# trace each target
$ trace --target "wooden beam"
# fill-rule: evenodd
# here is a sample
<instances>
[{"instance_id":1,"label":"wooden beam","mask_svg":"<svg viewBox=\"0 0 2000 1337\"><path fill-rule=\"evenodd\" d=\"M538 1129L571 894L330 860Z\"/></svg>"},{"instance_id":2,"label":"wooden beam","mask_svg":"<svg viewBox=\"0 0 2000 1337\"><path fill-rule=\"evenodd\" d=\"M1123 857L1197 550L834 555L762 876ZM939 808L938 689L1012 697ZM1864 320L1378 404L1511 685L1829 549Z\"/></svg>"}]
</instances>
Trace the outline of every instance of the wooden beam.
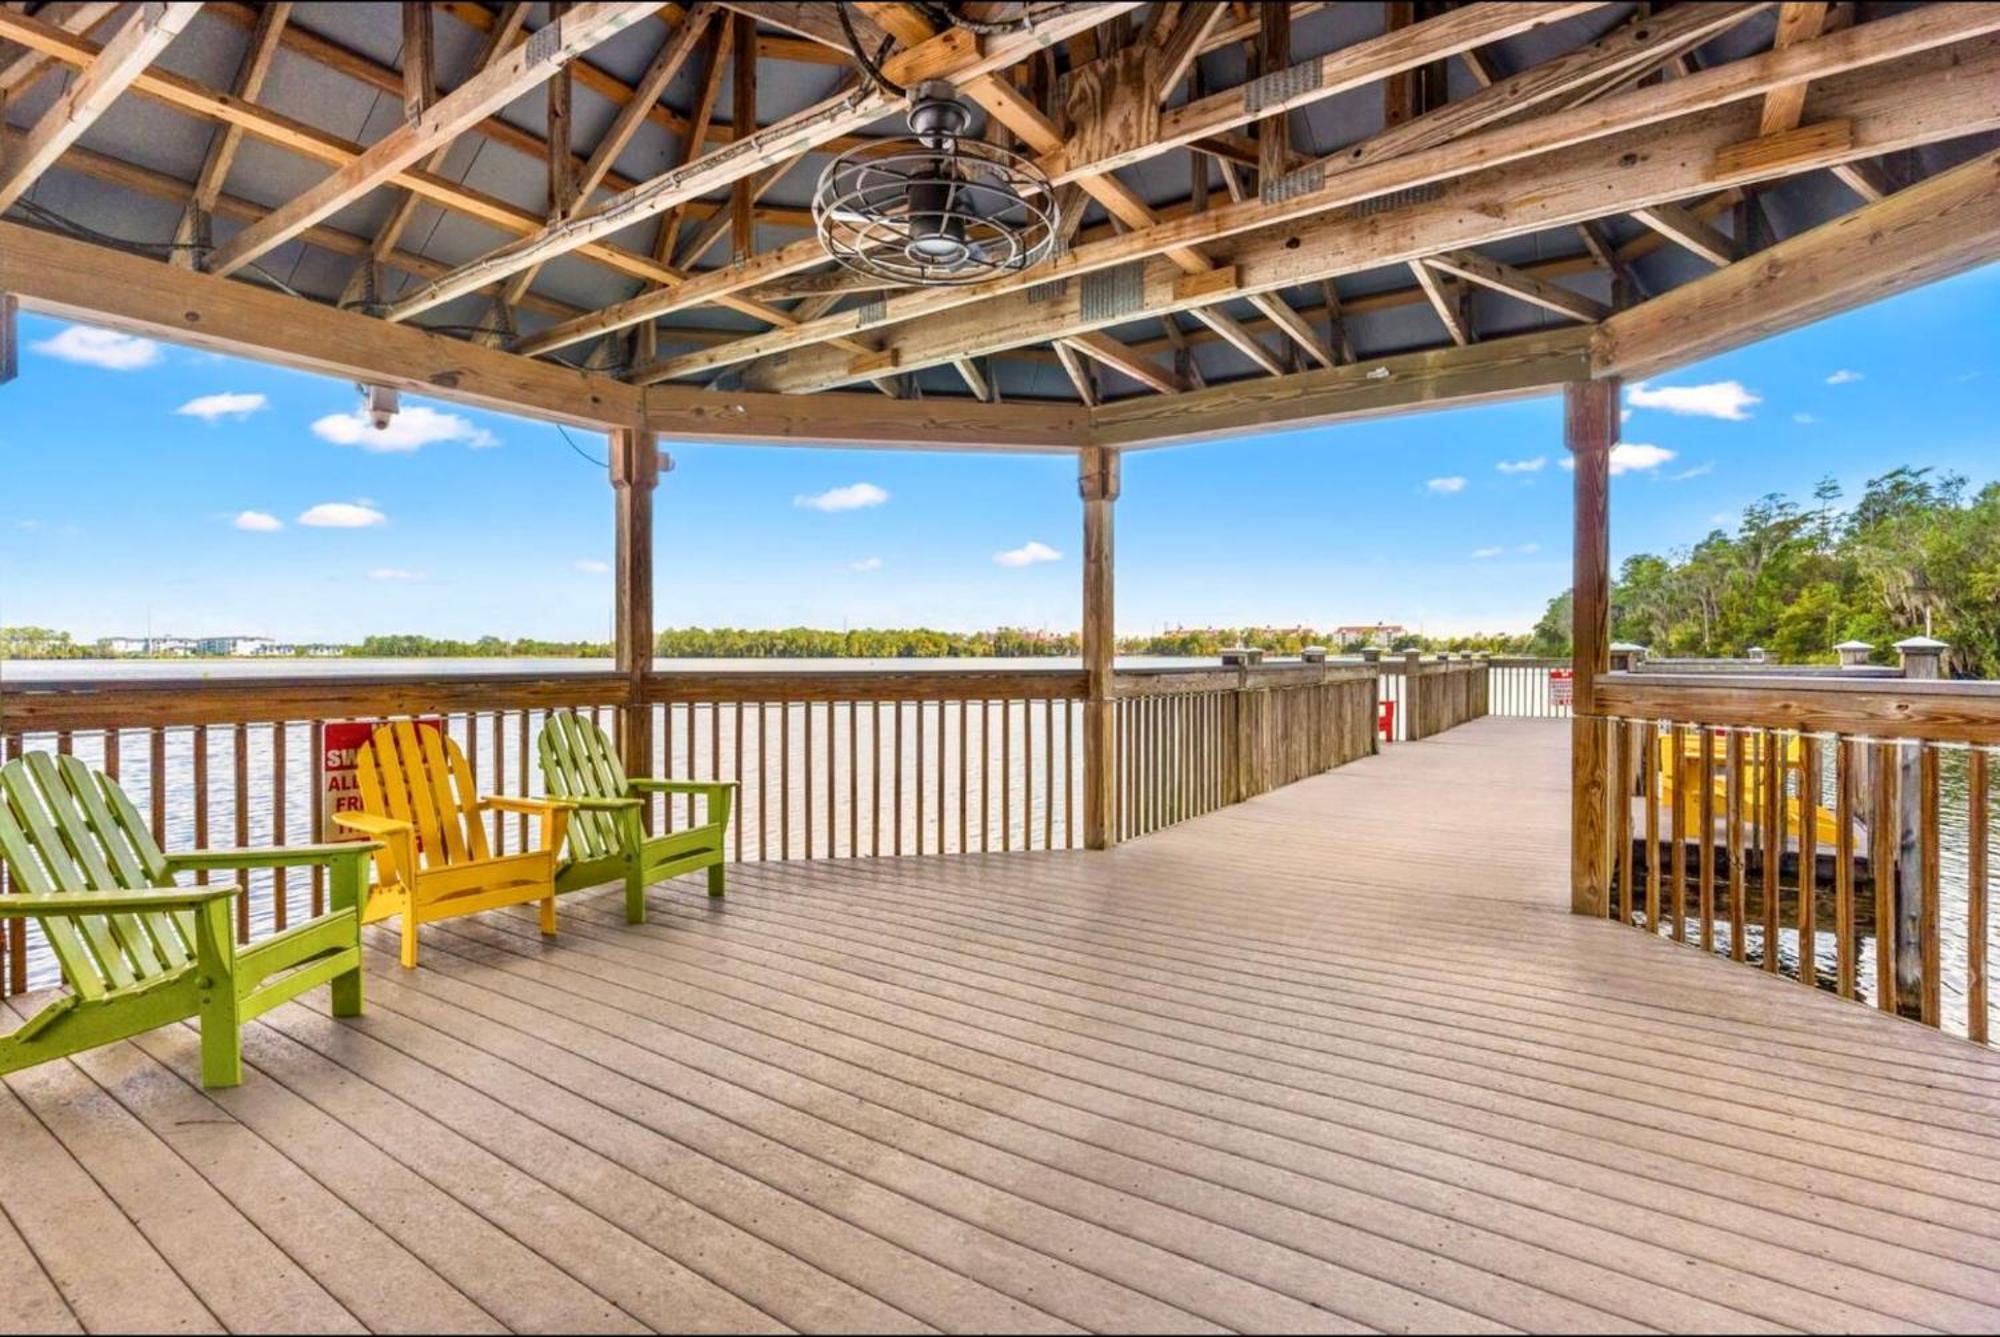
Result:
<instances>
[{"instance_id":1,"label":"wooden beam","mask_svg":"<svg viewBox=\"0 0 2000 1337\"><path fill-rule=\"evenodd\" d=\"M1573 462L1573 502L1572 659L1574 695L1572 714L1572 913L1603 916L1608 906L1611 861L1605 817L1611 797L1608 739L1605 721L1597 717L1596 683L1609 670L1610 612L1609 529L1609 457L1619 431L1619 380L1576 381L1565 387L1565 444Z\"/></svg>"},{"instance_id":2,"label":"wooden beam","mask_svg":"<svg viewBox=\"0 0 2000 1337\"><path fill-rule=\"evenodd\" d=\"M1249 299L1256 308L1322 367L1333 367L1339 360L1334 350L1321 340L1311 325L1277 293L1259 293Z\"/></svg>"},{"instance_id":3,"label":"wooden beam","mask_svg":"<svg viewBox=\"0 0 2000 1337\"><path fill-rule=\"evenodd\" d=\"M645 391L644 422L665 438L695 441L725 440L783 446L1022 453L1069 453L1084 445L1089 428L1087 413L1077 406L1054 403L985 404L966 398L893 399L872 394L834 394L806 397L751 394L658 385ZM514 358L534 368L549 364Z\"/></svg>"},{"instance_id":4,"label":"wooden beam","mask_svg":"<svg viewBox=\"0 0 2000 1337\"><path fill-rule=\"evenodd\" d=\"M613 3L608 0L592 0L579 4L562 18L554 40L532 41L509 51L416 118L394 129L363 151L356 159L300 193L261 222L243 230L209 257L210 272L226 276L398 175L560 70L571 58L618 33L661 6L656 3Z\"/></svg>"},{"instance_id":5,"label":"wooden beam","mask_svg":"<svg viewBox=\"0 0 2000 1337\"><path fill-rule=\"evenodd\" d=\"M1780 5L1772 49L1781 49L1818 37L1825 25L1830 5L1820 1L1807 3L1784 3ZM1772 90L1766 96L1760 119L1759 136L1767 136L1794 129L1800 121L1808 86L1804 80Z\"/></svg>"},{"instance_id":6,"label":"wooden beam","mask_svg":"<svg viewBox=\"0 0 2000 1337\"><path fill-rule=\"evenodd\" d=\"M1087 407L1094 407L1099 401L1092 383L1090 369L1085 361L1068 342L1059 340L1052 344L1062 367L1069 378L1081 403Z\"/></svg>"},{"instance_id":7,"label":"wooden beam","mask_svg":"<svg viewBox=\"0 0 2000 1337\"><path fill-rule=\"evenodd\" d=\"M1283 79L1291 61L1290 13L1287 4L1259 5L1260 26L1257 47L1257 70L1260 83ZM1290 168L1289 109L1281 109L1257 121L1258 185L1260 190L1270 189Z\"/></svg>"},{"instance_id":8,"label":"wooden beam","mask_svg":"<svg viewBox=\"0 0 2000 1337\"><path fill-rule=\"evenodd\" d=\"M1646 58L1659 42L1680 31L1671 12L1656 22L1629 25L1586 50L1561 57L1292 173L1300 189L1271 200L1252 198L1147 225L1126 219L1136 230L1077 246L1029 276L1014 276L964 288L923 290L891 296L878 324L905 321L1056 278L1085 273L1256 228L1276 226L1383 194L1420 187L1478 168L1499 165L1703 109L1732 96L1757 96L1779 74L1764 56L1667 89L1646 89L1591 107L1504 125L1494 124L1524 107L1587 84L1606 69ZM858 314L832 313L784 335L754 336L674 365L668 375L691 374L855 331ZM1033 147L1044 133L1059 143L1059 132L1017 93L1001 92L983 104ZM1780 58L1849 68L1875 56L1828 46L1826 38ZM1928 37L1944 40L1929 21L1872 35L1871 52L1899 52L1905 45L1923 49L1914 27L1926 28ZM1741 7L1717 5L1722 15L1701 11L1704 24L1736 19ZM1950 28L1956 37L1979 16L1959 12ZM1730 93L1729 80L1752 85L1749 91ZM1907 21L1894 18L1867 26L1877 29Z\"/></svg>"},{"instance_id":9,"label":"wooden beam","mask_svg":"<svg viewBox=\"0 0 2000 1337\"><path fill-rule=\"evenodd\" d=\"M633 424L643 412L643 391L626 384L410 328L392 327L370 317L318 305L263 287L177 269L165 263L0 221L0 291L14 292L27 309L298 369L596 429ZM748 410L733 417L739 422L752 418Z\"/></svg>"},{"instance_id":10,"label":"wooden beam","mask_svg":"<svg viewBox=\"0 0 2000 1337\"><path fill-rule=\"evenodd\" d=\"M72 3L67 0L40 6L36 13L38 21L58 25L65 31L81 35L89 33L121 7L118 0L108 0L104 3ZM26 91L53 62L52 57L33 49L25 49L0 68L0 101L13 100Z\"/></svg>"},{"instance_id":11,"label":"wooden beam","mask_svg":"<svg viewBox=\"0 0 2000 1337\"><path fill-rule=\"evenodd\" d=\"M993 384L972 359L956 359L953 364L955 369L974 397L984 403L996 402Z\"/></svg>"},{"instance_id":12,"label":"wooden beam","mask_svg":"<svg viewBox=\"0 0 2000 1337\"><path fill-rule=\"evenodd\" d=\"M344 287L338 304L344 308L354 305L373 293L378 277L378 269L396 249L421 200L416 191L404 190L388 218L377 232L367 258L353 270ZM525 0L516 0L504 9L488 32L474 67L475 73L484 71L511 47L525 20L530 6ZM452 145L447 144L435 150L422 164L421 171L435 173L441 169Z\"/></svg>"},{"instance_id":13,"label":"wooden beam","mask_svg":"<svg viewBox=\"0 0 2000 1337\"><path fill-rule=\"evenodd\" d=\"M1146 358L1136 355L1122 343L1102 333L1089 333L1073 337L1064 341L1072 348L1160 393L1174 393L1186 388L1176 374Z\"/></svg>"},{"instance_id":14,"label":"wooden beam","mask_svg":"<svg viewBox=\"0 0 2000 1337\"><path fill-rule=\"evenodd\" d=\"M226 124L215 127L188 204L176 226L173 263L185 268L198 268L197 247L211 242L210 219L245 133L240 126ZM232 95L246 101L257 101L294 6L290 0L280 0L265 6L238 70Z\"/></svg>"},{"instance_id":15,"label":"wooden beam","mask_svg":"<svg viewBox=\"0 0 2000 1337\"><path fill-rule=\"evenodd\" d=\"M1424 260L1409 261L1409 269L1454 344L1465 346L1471 342L1470 331L1461 309L1455 285L1448 285Z\"/></svg>"},{"instance_id":16,"label":"wooden beam","mask_svg":"<svg viewBox=\"0 0 2000 1337\"><path fill-rule=\"evenodd\" d=\"M0 168L0 212L12 207L69 146L73 145L192 20L201 7L199 3L143 3L132 9L93 61L41 115Z\"/></svg>"},{"instance_id":17,"label":"wooden beam","mask_svg":"<svg viewBox=\"0 0 2000 1337\"><path fill-rule=\"evenodd\" d=\"M401 7L403 41L401 55L404 117L406 121L415 121L438 101L433 10L429 0L403 0Z\"/></svg>"},{"instance_id":18,"label":"wooden beam","mask_svg":"<svg viewBox=\"0 0 2000 1337\"><path fill-rule=\"evenodd\" d=\"M1205 44L1228 13L1228 5L1220 0L1198 0L1181 8L1176 25L1159 45L1161 52L1158 93L1162 102L1169 98L1205 48Z\"/></svg>"},{"instance_id":19,"label":"wooden beam","mask_svg":"<svg viewBox=\"0 0 2000 1337\"><path fill-rule=\"evenodd\" d=\"M1756 255L1610 317L1603 323L1596 365L1599 373L1639 377L1716 354L1990 261L2000 250L2000 153L1990 152L1773 246Z\"/></svg>"},{"instance_id":20,"label":"wooden beam","mask_svg":"<svg viewBox=\"0 0 2000 1337\"><path fill-rule=\"evenodd\" d=\"M608 461L614 500L614 666L627 682L627 702L619 708L621 757L628 775L643 775L652 772L652 704L644 699L643 689L654 660L654 500L660 474L658 438L650 431L621 427L610 434Z\"/></svg>"},{"instance_id":21,"label":"wooden beam","mask_svg":"<svg viewBox=\"0 0 2000 1337\"><path fill-rule=\"evenodd\" d=\"M1082 502L1082 581L1081 646L1085 679L1083 735L1084 848L1103 851L1115 844L1116 759L1115 682L1115 559L1113 507L1121 491L1121 462L1117 451L1095 447L1079 451L1079 491Z\"/></svg>"},{"instance_id":22,"label":"wooden beam","mask_svg":"<svg viewBox=\"0 0 2000 1337\"><path fill-rule=\"evenodd\" d=\"M885 91L871 84L814 105L623 193L593 210L488 253L397 304L387 315L401 321L450 299L614 233L751 174L770 161L809 150L836 137L862 129L892 109ZM958 27L889 58L884 72L901 85L933 78L958 84L1012 64L1031 51L1102 19L1107 11L1121 12L1137 6L1130 0L1115 0L1109 4L1051 10L1030 30L977 39L967 30Z\"/></svg>"},{"instance_id":23,"label":"wooden beam","mask_svg":"<svg viewBox=\"0 0 2000 1337\"><path fill-rule=\"evenodd\" d=\"M0 385L16 379L18 372L19 335L18 322L18 299L14 294L0 291Z\"/></svg>"},{"instance_id":24,"label":"wooden beam","mask_svg":"<svg viewBox=\"0 0 2000 1337\"><path fill-rule=\"evenodd\" d=\"M736 27L734 66L732 76L732 108L731 123L736 139L754 132L758 123L756 19L746 14L738 14L734 20ZM738 263L748 260L756 250L751 177L737 178L731 192L730 230L733 260Z\"/></svg>"},{"instance_id":25,"label":"wooden beam","mask_svg":"<svg viewBox=\"0 0 2000 1337\"><path fill-rule=\"evenodd\" d=\"M1536 277L1518 268L1488 258L1470 250L1455 250L1427 258L1425 265L1574 320L1594 322L1609 314L1609 307L1589 297Z\"/></svg>"},{"instance_id":26,"label":"wooden beam","mask_svg":"<svg viewBox=\"0 0 2000 1337\"><path fill-rule=\"evenodd\" d=\"M1714 177L1714 149L1740 140L1755 120L1756 108L1737 101L1678 118L1588 138L1522 166L1497 144L1538 123L1509 126L1364 171L1406 185L1409 170L1434 156L1500 158L1483 170L1454 177L1404 203L1331 213L1303 224L1265 229L1216 246L1216 261L1238 265L1245 293L1272 290L1586 221L1605 211L1647 207L1734 182ZM2000 126L2000 104L1979 95L1982 79L2000 77L2000 40L1985 38L1822 81L1823 105L1855 124L1855 144L1817 160L1821 167ZM978 307L910 321L902 304L959 306L961 291L890 295L872 326L896 322L887 339L901 350L904 369L1066 336L1113 322L1084 316L1078 283L1029 295L1009 281L974 286ZM746 379L757 388L796 393L842 383L842 360L820 350L791 347L800 331L752 337L671 360L668 375L740 361L745 350L792 353L782 365L761 364ZM1628 100L1639 106L1725 76L1760 95L1759 82L1725 66L1543 120L1614 113ZM1185 309L1172 290L1182 271L1166 261L1149 261L1136 277L1140 300L1118 320ZM1093 271L1110 255L1129 262L1135 233L1077 247L1039 271L1043 281ZM1752 61L1794 61L1874 29L1931 15L1919 10ZM1241 206L1225 205L1159 225L1152 244L1207 228ZM838 331L851 316L836 311L814 323L817 332ZM2000 21L2000 6L1959 11L1982 21ZM1375 196L1350 179L1339 195ZM1249 202L1258 212L1292 207ZM1795 164L1791 175L1814 168L1811 161Z\"/></svg>"},{"instance_id":27,"label":"wooden beam","mask_svg":"<svg viewBox=\"0 0 2000 1337\"><path fill-rule=\"evenodd\" d=\"M847 39L835 6L827 3L785 3L724 0L722 7L756 21L761 21L800 35L839 55L843 62L852 61ZM849 17L866 51L873 58L886 35L875 19L857 8Z\"/></svg>"},{"instance_id":28,"label":"wooden beam","mask_svg":"<svg viewBox=\"0 0 2000 1337\"><path fill-rule=\"evenodd\" d=\"M1452 347L1360 361L1330 369L1308 371L1273 380L1253 378L1178 395L1138 397L1099 407L1091 414L1091 442L1121 448L1177 444L1279 430L1303 429L1336 422L1544 394L1589 373L1591 330L1573 326L1488 341L1463 348Z\"/></svg>"},{"instance_id":29,"label":"wooden beam","mask_svg":"<svg viewBox=\"0 0 2000 1337\"><path fill-rule=\"evenodd\" d=\"M1737 244L1678 204L1664 202L1632 210L1632 216L1639 222L1718 267L1728 265L1736 259Z\"/></svg>"}]
</instances>

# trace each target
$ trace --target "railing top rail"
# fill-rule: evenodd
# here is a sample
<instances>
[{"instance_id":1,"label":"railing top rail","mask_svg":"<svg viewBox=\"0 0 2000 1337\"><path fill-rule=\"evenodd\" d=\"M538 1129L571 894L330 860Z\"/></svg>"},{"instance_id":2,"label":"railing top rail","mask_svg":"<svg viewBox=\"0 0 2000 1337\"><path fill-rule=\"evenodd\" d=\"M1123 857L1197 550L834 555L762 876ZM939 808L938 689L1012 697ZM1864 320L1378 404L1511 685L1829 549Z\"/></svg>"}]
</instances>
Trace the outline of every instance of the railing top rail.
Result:
<instances>
[{"instance_id":1,"label":"railing top rail","mask_svg":"<svg viewBox=\"0 0 2000 1337\"><path fill-rule=\"evenodd\" d=\"M1292 662L1245 667L1232 666L1128 669L1118 669L1113 682L1118 695L1127 697L1172 695L1199 692L1241 690L1265 690L1328 683L1373 681L1378 666L1331 662L1320 664Z\"/></svg>"},{"instance_id":2,"label":"railing top rail","mask_svg":"<svg viewBox=\"0 0 2000 1337\"><path fill-rule=\"evenodd\" d=\"M1788 675L1738 676L1610 673L1597 681L1598 714L1642 720L1665 719L1688 723L1985 744L2000 743L2000 682Z\"/></svg>"}]
</instances>

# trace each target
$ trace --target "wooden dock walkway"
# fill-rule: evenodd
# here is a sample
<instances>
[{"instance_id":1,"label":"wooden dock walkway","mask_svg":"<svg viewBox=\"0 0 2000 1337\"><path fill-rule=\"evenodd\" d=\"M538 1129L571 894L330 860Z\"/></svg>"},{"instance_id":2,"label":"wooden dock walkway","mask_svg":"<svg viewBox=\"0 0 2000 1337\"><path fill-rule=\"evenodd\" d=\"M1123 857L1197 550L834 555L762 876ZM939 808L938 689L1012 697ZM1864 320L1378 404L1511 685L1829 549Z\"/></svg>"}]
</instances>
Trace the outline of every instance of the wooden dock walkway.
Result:
<instances>
[{"instance_id":1,"label":"wooden dock walkway","mask_svg":"<svg viewBox=\"0 0 2000 1337\"><path fill-rule=\"evenodd\" d=\"M196 1032L186 1026L7 1078L0 1099L0 1322L16 1330L357 1330L1990 1330L2000 1323L2000 1055L1619 926L1567 914L1567 728L1550 722L1486 719L1098 855L1065 852L741 867L721 907L694 891L658 895L652 924L627 928L615 891L564 900L562 938L544 946L529 915L504 912L427 928L422 970L404 975L378 937L366 1017L336 1024L318 993L248 1029L246 1085L210 1096L199 1089Z\"/></svg>"}]
</instances>

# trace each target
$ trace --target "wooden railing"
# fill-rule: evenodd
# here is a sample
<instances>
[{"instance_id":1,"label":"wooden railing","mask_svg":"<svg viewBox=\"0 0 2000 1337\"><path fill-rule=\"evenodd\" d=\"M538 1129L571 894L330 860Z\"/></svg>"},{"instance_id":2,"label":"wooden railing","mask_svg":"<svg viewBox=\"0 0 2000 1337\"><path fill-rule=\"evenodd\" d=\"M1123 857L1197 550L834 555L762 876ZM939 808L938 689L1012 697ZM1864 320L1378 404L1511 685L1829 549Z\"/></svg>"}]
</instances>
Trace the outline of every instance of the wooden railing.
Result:
<instances>
[{"instance_id":1,"label":"wooden railing","mask_svg":"<svg viewBox=\"0 0 2000 1337\"><path fill-rule=\"evenodd\" d=\"M1115 833L1122 839L1138 836L1323 772L1375 751L1378 678L1372 667L1285 664L1209 670L1125 671L1118 675Z\"/></svg>"},{"instance_id":2,"label":"wooden railing","mask_svg":"<svg viewBox=\"0 0 2000 1337\"><path fill-rule=\"evenodd\" d=\"M0 761L32 748L72 752L118 777L167 849L302 844L330 836L319 763L328 722L402 715L438 718L464 751L482 792L533 796L543 790L535 744L549 709L575 708L617 736L622 709L649 712L653 774L737 781L729 850L736 861L1079 848L1083 842L1083 674L1064 670L773 671L651 674L637 690L619 673L399 675L9 683L0 702ZM1117 675L1116 832L1135 836L1329 768L1372 750L1377 676L1372 667L1276 665L1259 668ZM326 889L314 872L255 872L237 906L239 936L255 940L323 909ZM0 946L0 993L53 982L30 927L15 919ZM523 848L534 835L527 818L492 815L490 837L501 852ZM659 798L650 817L663 831L700 818L684 798Z\"/></svg>"},{"instance_id":3,"label":"wooden railing","mask_svg":"<svg viewBox=\"0 0 2000 1337\"><path fill-rule=\"evenodd\" d=\"M1379 701L1390 709L1389 741L1400 742L1423 739L1488 713L1490 671L1487 662L1466 657L1424 659L1413 652L1386 654L1368 667L1380 670Z\"/></svg>"},{"instance_id":4,"label":"wooden railing","mask_svg":"<svg viewBox=\"0 0 2000 1337\"><path fill-rule=\"evenodd\" d=\"M1608 744L1610 782L1605 817L1610 917L1986 1043L1993 1033L1987 973L1996 844L1993 756L2000 739L2000 684L1809 676L1747 678L1650 673L1609 675L1596 688Z\"/></svg>"},{"instance_id":5,"label":"wooden railing","mask_svg":"<svg viewBox=\"0 0 2000 1337\"><path fill-rule=\"evenodd\" d=\"M1552 700L1550 672L1570 670L1571 662L1568 658L1509 657L1493 657L1486 661L1489 670L1488 713L1499 717L1566 719L1571 715L1570 705Z\"/></svg>"}]
</instances>

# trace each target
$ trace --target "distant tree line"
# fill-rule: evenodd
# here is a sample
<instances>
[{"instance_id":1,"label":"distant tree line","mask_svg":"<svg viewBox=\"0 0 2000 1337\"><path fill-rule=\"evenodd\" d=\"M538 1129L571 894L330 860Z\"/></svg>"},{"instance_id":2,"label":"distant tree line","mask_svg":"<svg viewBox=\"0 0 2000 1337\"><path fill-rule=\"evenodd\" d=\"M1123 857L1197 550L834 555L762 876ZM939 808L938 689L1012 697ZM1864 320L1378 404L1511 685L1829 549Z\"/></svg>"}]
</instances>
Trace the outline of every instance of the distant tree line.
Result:
<instances>
[{"instance_id":1,"label":"distant tree line","mask_svg":"<svg viewBox=\"0 0 2000 1337\"><path fill-rule=\"evenodd\" d=\"M1781 663L1834 661L1833 645L1848 639L1871 642L1878 662L1894 662L1892 643L1925 630L1949 644L1946 669L1959 676L2000 678L2000 482L1970 494L1964 477L1905 466L1869 481L1857 503L1843 512L1841 489L1831 479L1820 483L1808 505L1774 493L1747 507L1733 530L1717 528L1690 548L1632 555L1621 566L1611 596L1613 637L1673 657L1734 657L1757 645ZM1538 653L1568 654L1572 613L1569 591L1552 600L1530 639Z\"/></svg>"}]
</instances>

